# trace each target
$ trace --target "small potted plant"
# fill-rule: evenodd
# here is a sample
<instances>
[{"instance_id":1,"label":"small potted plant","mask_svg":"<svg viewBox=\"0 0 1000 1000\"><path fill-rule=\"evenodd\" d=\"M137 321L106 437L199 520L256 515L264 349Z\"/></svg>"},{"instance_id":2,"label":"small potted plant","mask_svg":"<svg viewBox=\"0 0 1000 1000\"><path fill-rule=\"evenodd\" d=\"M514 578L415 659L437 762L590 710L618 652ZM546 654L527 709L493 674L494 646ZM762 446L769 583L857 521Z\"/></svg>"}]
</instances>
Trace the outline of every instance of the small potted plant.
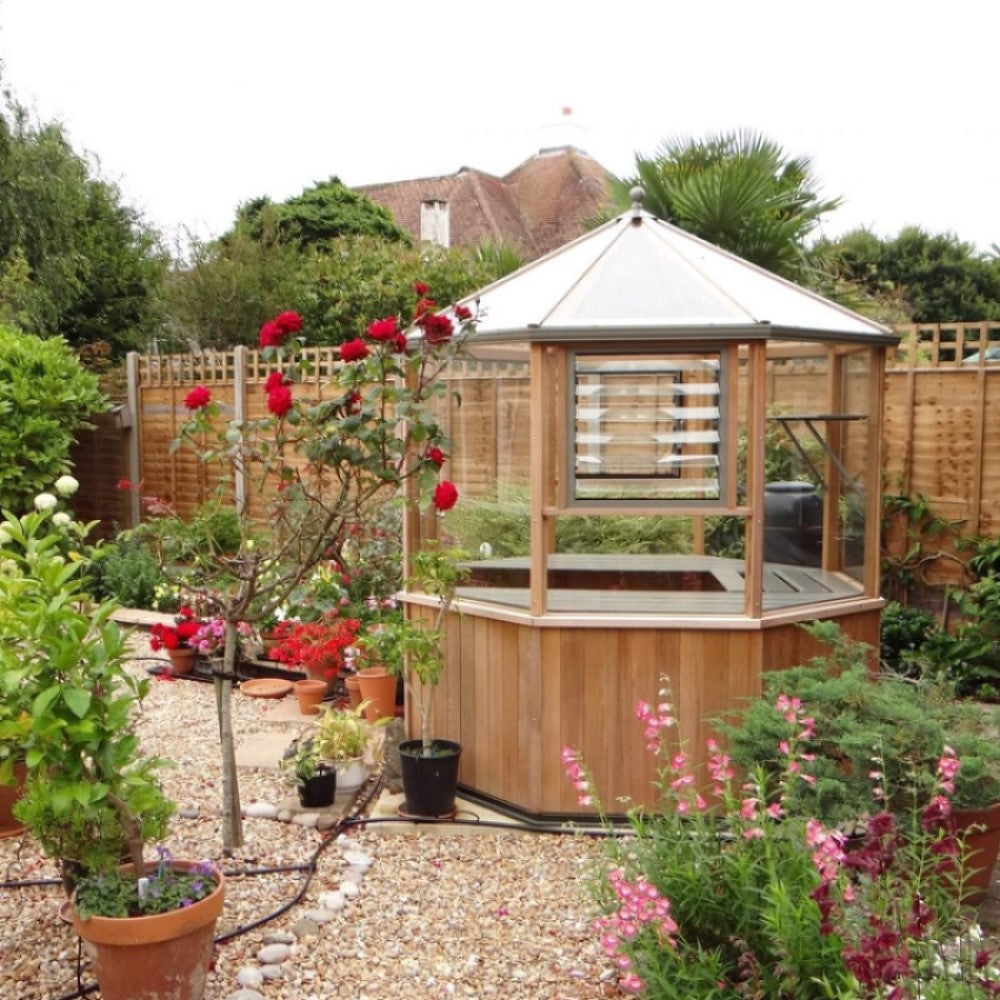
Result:
<instances>
[{"instance_id":1,"label":"small potted plant","mask_svg":"<svg viewBox=\"0 0 1000 1000\"><path fill-rule=\"evenodd\" d=\"M355 708L328 708L317 720L314 737L315 745L319 758L333 765L337 771L340 791L351 791L361 786L367 778L364 759L370 748L377 728L390 719L381 719L373 723L366 721L365 714L367 705L363 702Z\"/></svg>"},{"instance_id":2,"label":"small potted plant","mask_svg":"<svg viewBox=\"0 0 1000 1000\"><path fill-rule=\"evenodd\" d=\"M397 624L387 626L389 636L379 640L389 655L385 665L392 671L402 672L408 686L415 686L420 715L420 739L402 741L399 747L406 813L415 816L441 817L453 814L456 794L461 746L455 741L432 738L432 719L433 697L444 667L444 622L459 583L469 574L461 562L467 554L459 550L428 545L413 556L413 571L407 586L438 598L438 605L433 624L423 619L409 618Z\"/></svg>"},{"instance_id":3,"label":"small potted plant","mask_svg":"<svg viewBox=\"0 0 1000 1000\"><path fill-rule=\"evenodd\" d=\"M94 605L81 578L87 560L70 560L61 553L63 527L47 509L18 518L8 513L3 522L5 569L0 575L0 604L11 613L0 616L0 672L16 682L18 699L25 698L32 708L0 726L0 749L20 748L27 768L26 792L14 810L45 851L56 858L70 858L83 865L76 896L87 903L71 911L78 934L96 945L95 969L105 1000L123 1000L141 993L142 997L200 998L212 950L213 928L222 906L223 880L220 872L198 870L203 893L192 907L176 910L180 898L160 891L173 878L166 871L188 872L192 865L164 860L159 875L148 876L143 847L147 838L161 838L173 808L157 781L156 770L165 762L144 756L132 727L134 713L149 687L148 679L137 680L124 666L130 652L126 638L110 618L118 606L113 602ZM121 869L123 849L132 863ZM186 985L177 993L176 981Z\"/></svg>"},{"instance_id":4,"label":"small potted plant","mask_svg":"<svg viewBox=\"0 0 1000 1000\"><path fill-rule=\"evenodd\" d=\"M344 651L355 643L359 624L357 620L337 617L325 617L319 620L306 622L287 619L279 625L275 632L277 641L271 653L271 659L304 670L312 679L325 681L327 693L330 693L344 663Z\"/></svg>"},{"instance_id":5,"label":"small potted plant","mask_svg":"<svg viewBox=\"0 0 1000 1000\"><path fill-rule=\"evenodd\" d=\"M296 786L300 805L307 808L320 808L329 806L333 803L337 786L337 772L335 767L320 759L321 756L316 738L307 738L296 743L292 751L281 760L280 766L287 774L290 782Z\"/></svg>"},{"instance_id":6,"label":"small potted plant","mask_svg":"<svg viewBox=\"0 0 1000 1000\"><path fill-rule=\"evenodd\" d=\"M150 646L153 651L166 650L171 664L171 673L176 676L186 676L192 674L199 654L197 638L204 625L190 606L185 605L180 608L174 624L156 623L150 627Z\"/></svg>"}]
</instances>

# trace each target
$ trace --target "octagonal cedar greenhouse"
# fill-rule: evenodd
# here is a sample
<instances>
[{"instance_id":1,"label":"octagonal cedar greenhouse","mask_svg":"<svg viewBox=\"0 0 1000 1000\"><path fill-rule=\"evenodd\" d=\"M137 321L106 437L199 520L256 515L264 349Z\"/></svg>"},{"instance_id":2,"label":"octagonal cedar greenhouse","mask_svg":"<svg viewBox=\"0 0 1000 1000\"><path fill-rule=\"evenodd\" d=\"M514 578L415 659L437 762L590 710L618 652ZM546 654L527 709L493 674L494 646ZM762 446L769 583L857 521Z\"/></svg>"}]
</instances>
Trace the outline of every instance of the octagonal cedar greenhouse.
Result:
<instances>
[{"instance_id":1,"label":"octagonal cedar greenhouse","mask_svg":"<svg viewBox=\"0 0 1000 1000\"><path fill-rule=\"evenodd\" d=\"M696 762L711 731L708 722L760 693L762 673L802 663L819 651L798 623L834 618L851 637L877 645L882 601L879 595L880 447L884 353L897 339L886 329L646 214L636 203L633 209L466 300L479 306L479 324L465 357L448 374L460 398L443 407L440 420L453 443L449 471L463 499L440 523L449 540L472 553L471 573L447 617L447 662L435 704L434 735L462 743L460 784L466 791L531 817L551 818L581 811L559 763L563 744L581 750L609 810L622 795L637 803L651 801L654 767L633 712L639 698L653 702L666 676L679 719L679 737ZM439 530L435 519L411 515L404 535L408 555ZM436 598L406 592L407 614L431 616Z\"/></svg>"}]
</instances>

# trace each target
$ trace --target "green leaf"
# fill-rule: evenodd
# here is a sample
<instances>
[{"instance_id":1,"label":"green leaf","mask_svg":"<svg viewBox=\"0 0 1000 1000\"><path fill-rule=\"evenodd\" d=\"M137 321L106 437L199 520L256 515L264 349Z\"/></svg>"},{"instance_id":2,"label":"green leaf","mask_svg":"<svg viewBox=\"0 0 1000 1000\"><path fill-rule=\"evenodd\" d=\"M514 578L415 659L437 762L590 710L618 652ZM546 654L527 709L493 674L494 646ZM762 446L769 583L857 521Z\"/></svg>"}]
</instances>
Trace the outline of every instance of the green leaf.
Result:
<instances>
[{"instance_id":1,"label":"green leaf","mask_svg":"<svg viewBox=\"0 0 1000 1000\"><path fill-rule=\"evenodd\" d=\"M63 698L66 704L77 718L83 718L90 706L92 701L92 694L88 691L77 688L65 688L63 691Z\"/></svg>"}]
</instances>

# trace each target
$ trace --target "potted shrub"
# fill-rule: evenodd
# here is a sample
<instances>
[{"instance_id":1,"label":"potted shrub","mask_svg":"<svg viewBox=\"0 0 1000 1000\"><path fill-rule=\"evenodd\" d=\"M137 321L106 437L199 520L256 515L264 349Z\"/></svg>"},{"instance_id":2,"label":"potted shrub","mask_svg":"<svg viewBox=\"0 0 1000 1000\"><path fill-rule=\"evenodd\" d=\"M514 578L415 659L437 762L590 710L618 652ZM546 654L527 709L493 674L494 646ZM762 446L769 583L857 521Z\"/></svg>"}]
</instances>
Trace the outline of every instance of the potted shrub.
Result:
<instances>
[{"instance_id":1,"label":"potted shrub","mask_svg":"<svg viewBox=\"0 0 1000 1000\"><path fill-rule=\"evenodd\" d=\"M1000 804L1000 765L1000 746L994 737L1000 722L1000 714L956 699L951 685L926 678L918 682L896 675L875 675L868 669L868 647L844 637L834 621L806 626L813 635L831 644L831 654L798 668L765 674L763 695L740 712L736 723L719 722L718 727L727 738L734 761L746 771L761 765L775 780L786 764L778 748L793 735L792 724L774 702L779 693L796 700L815 725L805 749L816 757L812 766L815 784L798 783L787 806L798 814L835 822L864 822L871 813L873 788L877 790L885 807L899 817L901 826L910 825L937 795L937 764L950 747L959 762L951 798L956 823L963 824L965 810L976 810L973 822L997 827L996 842L1000 848ZM967 881L975 890L986 885L996 859L977 853Z\"/></svg>"},{"instance_id":2,"label":"potted shrub","mask_svg":"<svg viewBox=\"0 0 1000 1000\"><path fill-rule=\"evenodd\" d=\"M290 754L286 755L279 764L286 772L290 781L296 787L300 805L307 808L320 808L330 806L334 801L337 785L337 773L335 768L320 759L320 753L315 738L310 738L297 743Z\"/></svg>"},{"instance_id":3,"label":"potted shrub","mask_svg":"<svg viewBox=\"0 0 1000 1000\"><path fill-rule=\"evenodd\" d=\"M287 619L278 625L272 634L277 640L270 654L272 659L304 670L311 679L325 681L327 693L330 693L344 663L344 651L352 646L356 640L359 624L357 620L337 617L325 617L319 620L306 622Z\"/></svg>"},{"instance_id":4,"label":"potted shrub","mask_svg":"<svg viewBox=\"0 0 1000 1000\"><path fill-rule=\"evenodd\" d=\"M408 686L416 685L420 716L420 739L402 741L399 748L405 801L404 813L415 816L442 817L454 814L461 746L456 742L432 737L433 696L444 667L444 623L458 584L469 572L460 563L467 555L459 550L428 546L414 555L412 573L407 585L438 598L438 608L432 625L422 619L409 618L399 623L389 623L378 632L363 639L361 645L379 652L389 672L402 673Z\"/></svg>"},{"instance_id":5,"label":"potted shrub","mask_svg":"<svg viewBox=\"0 0 1000 1000\"><path fill-rule=\"evenodd\" d=\"M150 627L150 648L154 651L166 650L170 663L171 673L176 676L190 675L193 671L199 654L198 637L203 625L190 606L185 605L180 608L174 624L156 623Z\"/></svg>"},{"instance_id":6,"label":"potted shrub","mask_svg":"<svg viewBox=\"0 0 1000 1000\"><path fill-rule=\"evenodd\" d=\"M211 955L214 924L223 903L222 874L201 868L188 880L193 865L164 858L152 875L147 870L143 849L146 838L162 838L172 809L155 776L163 761L143 756L131 725L133 713L148 689L149 679L138 680L126 670L127 640L111 619L116 603L93 604L81 577L87 561L62 554L74 525L56 518L59 513L44 508L19 518L7 513L3 522L4 568L0 575L0 605L12 613L0 617L0 675L4 676L5 709L0 734L0 753L22 753L27 770L25 794L14 810L49 856L76 861L85 873L78 881L73 918L79 934L96 945L95 969L105 1000L124 1000L135 995L137 981L143 983L143 997L199 998ZM181 898L194 900L197 912L177 911ZM11 719L10 706L19 702L31 708ZM179 897L172 887L180 885L190 891ZM124 972L118 968L119 958L130 964ZM120 868L124 851L132 863ZM149 954L153 946L166 954Z\"/></svg>"},{"instance_id":7,"label":"potted shrub","mask_svg":"<svg viewBox=\"0 0 1000 1000\"><path fill-rule=\"evenodd\" d=\"M364 759L369 749L377 727L390 719L369 723L365 717L367 705L363 702L355 708L328 708L317 721L313 738L319 758L333 765L337 772L340 791L351 791L363 784L368 776L364 766Z\"/></svg>"}]
</instances>

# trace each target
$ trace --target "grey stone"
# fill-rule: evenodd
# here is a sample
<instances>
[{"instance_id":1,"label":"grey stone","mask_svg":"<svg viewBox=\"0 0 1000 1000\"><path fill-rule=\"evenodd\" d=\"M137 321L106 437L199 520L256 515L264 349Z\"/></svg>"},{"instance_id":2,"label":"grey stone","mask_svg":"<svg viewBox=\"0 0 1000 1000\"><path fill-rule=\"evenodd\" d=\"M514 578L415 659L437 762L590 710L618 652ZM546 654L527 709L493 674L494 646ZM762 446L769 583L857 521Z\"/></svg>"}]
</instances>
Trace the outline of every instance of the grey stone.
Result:
<instances>
[{"instance_id":1,"label":"grey stone","mask_svg":"<svg viewBox=\"0 0 1000 1000\"><path fill-rule=\"evenodd\" d=\"M292 927L292 933L299 939L319 936L320 930L319 925L313 921L305 918L300 918Z\"/></svg>"},{"instance_id":2,"label":"grey stone","mask_svg":"<svg viewBox=\"0 0 1000 1000\"><path fill-rule=\"evenodd\" d=\"M282 969L279 965L263 965L260 970L264 980L267 981L282 979L284 974Z\"/></svg>"},{"instance_id":3,"label":"grey stone","mask_svg":"<svg viewBox=\"0 0 1000 1000\"><path fill-rule=\"evenodd\" d=\"M273 964L278 964L287 960L291 954L291 947L286 944L274 944L262 947L257 953L256 957L261 963L266 965Z\"/></svg>"},{"instance_id":4,"label":"grey stone","mask_svg":"<svg viewBox=\"0 0 1000 1000\"><path fill-rule=\"evenodd\" d=\"M182 819L197 819L200 814L199 809L195 807L187 807L178 810L178 817Z\"/></svg>"},{"instance_id":5,"label":"grey stone","mask_svg":"<svg viewBox=\"0 0 1000 1000\"><path fill-rule=\"evenodd\" d=\"M400 743L404 737L403 723L402 719L394 719L385 729L382 776L383 784L387 791L393 795L402 791L401 763L398 748Z\"/></svg>"},{"instance_id":6,"label":"grey stone","mask_svg":"<svg viewBox=\"0 0 1000 1000\"><path fill-rule=\"evenodd\" d=\"M276 805L266 802L255 802L247 806L245 810L245 816L252 818L277 819L279 811Z\"/></svg>"},{"instance_id":7,"label":"grey stone","mask_svg":"<svg viewBox=\"0 0 1000 1000\"><path fill-rule=\"evenodd\" d=\"M288 932L270 932L265 934L262 940L264 945L277 944L283 944L290 945L295 943L295 936Z\"/></svg>"},{"instance_id":8,"label":"grey stone","mask_svg":"<svg viewBox=\"0 0 1000 1000\"><path fill-rule=\"evenodd\" d=\"M294 814L291 809L282 809L277 813L276 819L281 822L288 823L292 821Z\"/></svg>"},{"instance_id":9,"label":"grey stone","mask_svg":"<svg viewBox=\"0 0 1000 1000\"><path fill-rule=\"evenodd\" d=\"M244 966L238 972L236 976L236 980L242 987L249 988L254 988L262 985L264 977L258 967Z\"/></svg>"}]
</instances>

